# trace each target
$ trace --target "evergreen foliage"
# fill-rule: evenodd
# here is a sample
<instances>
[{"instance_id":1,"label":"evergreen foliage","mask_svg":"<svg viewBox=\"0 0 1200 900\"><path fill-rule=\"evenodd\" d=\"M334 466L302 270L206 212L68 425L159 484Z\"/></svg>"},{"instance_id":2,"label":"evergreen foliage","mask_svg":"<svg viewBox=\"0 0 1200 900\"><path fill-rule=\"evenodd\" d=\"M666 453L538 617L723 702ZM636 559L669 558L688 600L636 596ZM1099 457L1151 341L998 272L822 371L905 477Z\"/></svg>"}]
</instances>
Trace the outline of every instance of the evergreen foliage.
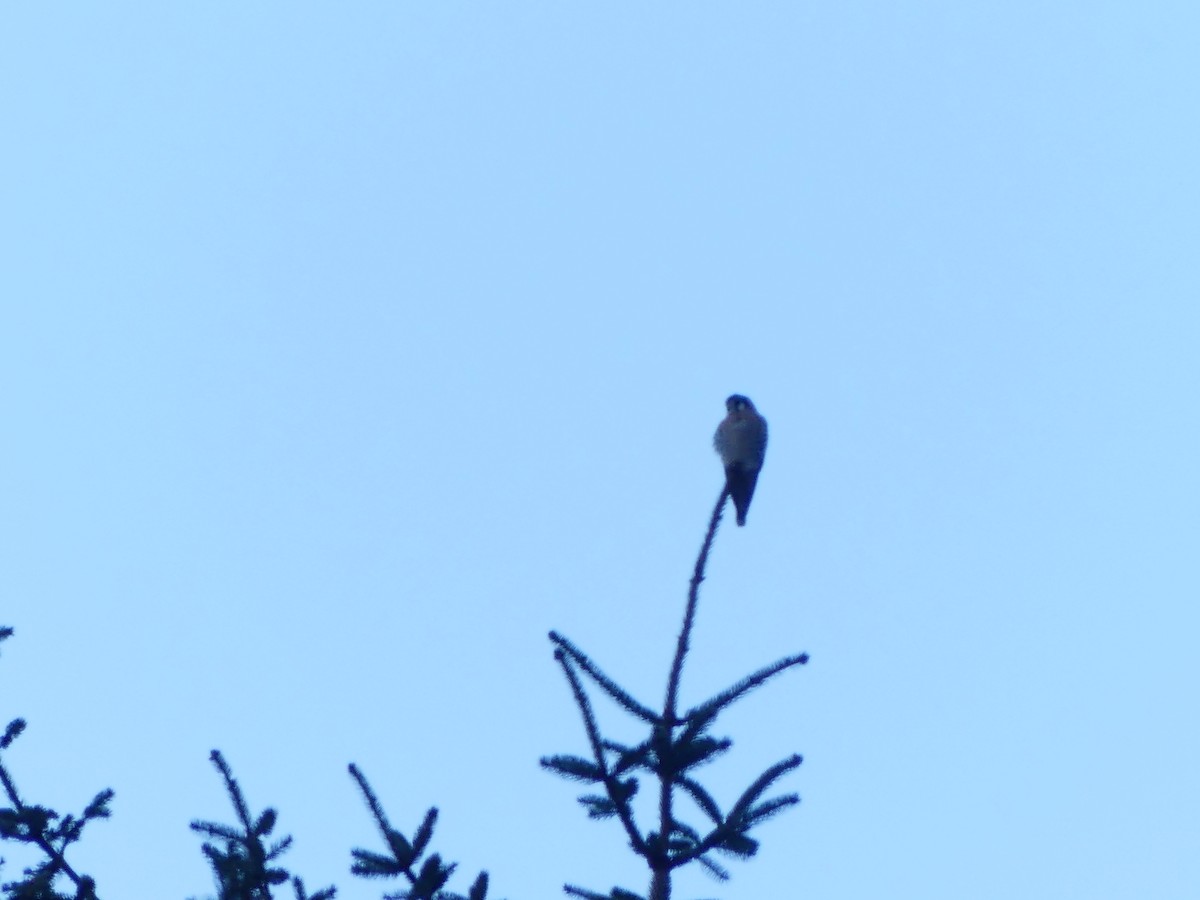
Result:
<instances>
[{"instance_id":1,"label":"evergreen foliage","mask_svg":"<svg viewBox=\"0 0 1200 900\"><path fill-rule=\"evenodd\" d=\"M352 873L367 878L405 878L410 886L407 890L385 895L385 900L485 900L488 887L488 874L480 872L466 896L442 890L458 864L443 862L439 854L434 853L421 860L431 840L438 813L437 808L430 808L410 840L391 826L378 798L357 766L351 764L348 769L361 791L389 852L385 854L359 848L352 849Z\"/></svg>"},{"instance_id":2,"label":"evergreen foliage","mask_svg":"<svg viewBox=\"0 0 1200 900\"><path fill-rule=\"evenodd\" d=\"M256 817L252 817L242 792L222 754L214 749L209 757L221 775L239 822L233 826L198 820L190 824L191 830L215 840L205 842L201 849L212 866L218 889L217 900L271 900L271 887L291 881L296 900L332 900L337 890L331 886L311 895L307 894L302 880L275 864L292 844L290 834L267 845L263 841L271 836L277 822L277 812L269 807Z\"/></svg>"},{"instance_id":3,"label":"evergreen foliage","mask_svg":"<svg viewBox=\"0 0 1200 900\"><path fill-rule=\"evenodd\" d=\"M711 732L720 713L776 675L808 661L807 654L788 656L762 668L684 712L678 712L679 687L698 605L699 589L728 493L724 491L715 507L690 580L686 606L661 710L637 701L566 637L550 632L555 655L583 720L588 755L561 754L542 758L541 766L556 774L592 787L577 799L591 819L618 821L634 853L645 861L651 877L647 896L617 886L603 894L564 884L567 896L596 900L670 900L672 873L693 862L723 882L730 875L714 856L748 859L758 851L758 841L749 834L758 825L800 801L794 793L766 796L778 781L801 764L801 756L791 755L761 772L726 810L696 776L697 770L728 752L733 742ZM20 879L0 884L5 900L99 900L93 878L76 870L67 860L67 850L81 839L87 823L110 816L111 789L100 791L79 815L61 815L49 807L23 801L3 755L26 728L20 718L11 721L0 738L0 780L8 806L0 808L0 842L26 845L38 851L42 861L24 870ZM206 838L201 849L213 869L218 900L272 900L276 888L290 883L295 900L333 900L337 890L331 886L309 895L302 881L279 862L293 841L290 836L272 839L279 817L272 807L254 816L222 753L214 749L209 757L221 775L236 815L236 825L193 820L191 829ZM458 866L429 851L438 814L432 807L409 838L393 827L365 776L353 763L348 767L380 832L385 850L352 849L351 873L366 879L398 879L405 884L383 900L487 900L488 874L481 871L463 896L446 888ZM646 729L641 741L630 746L604 737L585 686L591 683ZM648 827L638 822L632 802L644 782L652 786L656 822ZM685 821L676 802L685 796L701 817L699 825ZM0 627L0 643L13 635L12 628Z\"/></svg>"},{"instance_id":4,"label":"evergreen foliage","mask_svg":"<svg viewBox=\"0 0 1200 900\"><path fill-rule=\"evenodd\" d=\"M712 736L709 731L720 713L777 674L808 661L807 653L785 657L743 678L725 690L681 714L677 712L679 687L707 562L728 494L725 490L714 507L689 586L687 602L662 709L658 712L632 697L569 640L553 631L549 636L582 718L591 756L559 755L542 758L541 766L565 778L598 787L603 793L586 793L577 799L592 819L618 819L633 852L644 860L650 872L649 900L670 900L672 872L694 862L720 881L728 880L729 872L712 857L716 854L745 859L757 853L758 843L748 832L760 823L800 801L795 793L763 798L779 779L801 765L802 757L793 754L768 768L745 789L726 813L692 773L727 752L733 744L729 738ZM629 746L603 737L583 681L585 677L647 729L642 742ZM632 802L641 787L638 775L657 784L657 824L649 831L637 824ZM565 884L565 893L588 900L646 900L642 895L616 886L606 895ZM675 801L679 792L688 797L707 821L699 828L682 820Z\"/></svg>"},{"instance_id":5,"label":"evergreen foliage","mask_svg":"<svg viewBox=\"0 0 1200 900\"><path fill-rule=\"evenodd\" d=\"M97 794L80 815L62 815L47 806L28 803L22 799L15 782L3 759L3 754L25 730L26 722L18 717L8 724L0 741L0 779L8 806L0 809L0 840L35 847L44 858L39 864L24 869L20 880L0 884L4 897L18 900L97 900L94 880L89 876L78 872L66 859L67 849L81 839L85 827L89 822L110 816L109 804L113 796L112 789L105 789ZM70 893L61 893L55 884L65 879L74 888ZM0 643L13 635L12 627L0 627Z\"/></svg>"}]
</instances>

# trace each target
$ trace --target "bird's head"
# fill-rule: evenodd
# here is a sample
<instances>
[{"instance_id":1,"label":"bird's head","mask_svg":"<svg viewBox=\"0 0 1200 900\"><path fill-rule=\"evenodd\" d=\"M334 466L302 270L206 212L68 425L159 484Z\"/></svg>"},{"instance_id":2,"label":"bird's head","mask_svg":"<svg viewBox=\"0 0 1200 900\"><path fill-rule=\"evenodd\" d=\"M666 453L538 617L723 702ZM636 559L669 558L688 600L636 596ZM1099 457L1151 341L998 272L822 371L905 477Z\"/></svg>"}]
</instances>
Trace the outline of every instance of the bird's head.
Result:
<instances>
[{"instance_id":1,"label":"bird's head","mask_svg":"<svg viewBox=\"0 0 1200 900\"><path fill-rule=\"evenodd\" d=\"M755 407L747 396L736 394L727 397L726 404L727 411L731 413L743 411L754 411Z\"/></svg>"}]
</instances>

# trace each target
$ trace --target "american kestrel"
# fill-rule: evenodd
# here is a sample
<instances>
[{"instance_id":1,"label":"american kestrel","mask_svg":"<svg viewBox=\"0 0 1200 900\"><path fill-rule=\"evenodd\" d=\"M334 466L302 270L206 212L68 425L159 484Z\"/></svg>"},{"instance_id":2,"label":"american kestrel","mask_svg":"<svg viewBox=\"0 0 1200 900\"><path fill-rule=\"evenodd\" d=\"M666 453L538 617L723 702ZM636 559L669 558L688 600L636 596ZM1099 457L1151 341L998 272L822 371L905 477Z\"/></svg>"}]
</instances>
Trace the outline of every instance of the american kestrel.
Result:
<instances>
[{"instance_id":1,"label":"american kestrel","mask_svg":"<svg viewBox=\"0 0 1200 900\"><path fill-rule=\"evenodd\" d=\"M718 426L714 438L714 447L725 467L727 490L735 506L737 526L744 526L746 515L764 459L768 431L766 421L756 410L752 402L746 396L735 394L726 399L727 415Z\"/></svg>"}]
</instances>

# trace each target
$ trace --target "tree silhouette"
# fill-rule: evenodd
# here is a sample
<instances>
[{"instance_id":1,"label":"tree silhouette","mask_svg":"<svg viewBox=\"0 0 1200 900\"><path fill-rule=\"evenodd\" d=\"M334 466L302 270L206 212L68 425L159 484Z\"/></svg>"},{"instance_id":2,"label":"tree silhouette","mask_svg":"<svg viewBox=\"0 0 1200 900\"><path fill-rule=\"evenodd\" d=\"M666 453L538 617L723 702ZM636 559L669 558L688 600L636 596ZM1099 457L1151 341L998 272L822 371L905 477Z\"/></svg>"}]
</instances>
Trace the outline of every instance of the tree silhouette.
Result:
<instances>
[{"instance_id":1,"label":"tree silhouette","mask_svg":"<svg viewBox=\"0 0 1200 900\"><path fill-rule=\"evenodd\" d=\"M403 878L409 883L408 889L384 897L408 900L485 900L488 888L488 874L481 871L465 897L443 889L458 865L444 863L438 853L431 854L420 862L431 840L438 813L436 808L430 808L410 840L391 826L378 798L357 766L350 764L349 770L359 787L388 849L386 854L358 848L352 849L352 873L365 878Z\"/></svg>"},{"instance_id":2,"label":"tree silhouette","mask_svg":"<svg viewBox=\"0 0 1200 900\"><path fill-rule=\"evenodd\" d=\"M0 840L35 847L44 858L38 865L24 869L22 879L0 885L6 897L21 900L97 900L94 879L79 872L66 860L67 849L81 839L85 827L89 822L110 816L109 804L113 796L111 788L98 793L79 816L61 815L51 808L24 801L2 755L25 730L26 722L18 717L8 724L0 741L0 780L9 806L0 809ZM56 890L55 881L68 880L74 888L73 893L61 893ZM14 635L12 627L0 627L0 643Z\"/></svg>"},{"instance_id":3,"label":"tree silhouette","mask_svg":"<svg viewBox=\"0 0 1200 900\"><path fill-rule=\"evenodd\" d=\"M803 758L794 754L768 768L745 789L726 814L695 777L693 771L731 749L731 739L713 737L709 731L720 713L775 675L808 661L807 653L786 657L757 671L681 715L677 712L680 683L708 558L729 492L724 490L715 505L690 581L684 617L676 645L663 706L659 712L637 701L564 636L550 632L556 655L583 719L592 758L563 754L541 759L542 766L566 778L600 786L604 794L586 794L578 798L592 819L618 819L634 853L644 860L651 874L649 900L670 900L672 872L695 862L721 881L729 879L729 873L711 857L714 852L745 859L755 855L759 843L749 836L750 829L800 800L795 793L763 800L763 795L780 778L800 765ZM587 678L648 729L645 739L631 746L603 738L581 676ZM631 802L641 786L635 772L657 781L657 826L646 832L637 824ZM643 900L640 894L616 887L604 895L566 884L565 893L590 900ZM676 798L679 792L689 798L708 821L702 830L684 822L677 812Z\"/></svg>"},{"instance_id":4,"label":"tree silhouette","mask_svg":"<svg viewBox=\"0 0 1200 900\"><path fill-rule=\"evenodd\" d=\"M729 492L725 489L714 508L693 570L662 707L656 709L638 701L567 638L551 631L554 657L567 681L583 722L589 755L560 754L541 758L541 766L561 776L593 786L593 791L577 798L591 819L618 821L632 851L645 862L650 876L647 896L616 886L605 895L566 883L566 895L594 900L671 900L673 872L694 863L723 882L730 874L714 857L718 855L746 859L757 853L758 841L749 834L760 823L800 801L795 793L765 796L778 780L801 764L800 755L790 755L755 777L725 812L695 771L728 751L733 741L710 733L720 713L777 674L807 662L807 654L790 655L762 668L683 713L678 710L679 689L697 613L700 587ZM26 727L23 719L14 719L0 738L0 782L9 806L0 809L0 842L23 844L37 849L42 862L25 869L20 879L0 885L4 897L15 900L98 900L94 879L77 871L67 860L67 850L81 839L86 824L108 816L113 791L101 790L77 817L24 801L2 756ZM254 817L222 753L214 749L209 757L222 777L236 815L236 825L194 820L190 828L207 839L201 847L213 870L219 900L270 900L279 886L290 884L296 900L332 900L337 890L331 886L308 895L302 880L280 864L293 839L289 836L271 840L279 816L271 807ZM384 900L486 900L489 884L487 872L480 872L464 896L446 888L458 866L429 851L437 818L437 808L430 808L410 838L393 827L363 773L353 764L348 768L383 838L384 851L353 848L351 873L361 878L399 880L403 886ZM603 736L586 686L597 688L646 729L642 741L628 746ZM632 802L644 780L655 787L653 826L640 824ZM704 820L700 826L685 821L678 802L686 798ZM12 636L12 629L0 627L0 642Z\"/></svg>"},{"instance_id":5,"label":"tree silhouette","mask_svg":"<svg viewBox=\"0 0 1200 900\"><path fill-rule=\"evenodd\" d=\"M290 835L277 840L268 846L263 843L272 833L277 822L277 812L270 807L256 817L252 817L240 788L222 754L214 749L209 757L221 774L238 819L236 826L198 820L189 824L192 830L213 839L218 843L207 841L202 845L202 851L212 866L218 889L218 900L270 900L272 886L291 882L297 900L330 900L337 892L332 886L311 895L307 894L302 880L276 864L293 842Z\"/></svg>"}]
</instances>

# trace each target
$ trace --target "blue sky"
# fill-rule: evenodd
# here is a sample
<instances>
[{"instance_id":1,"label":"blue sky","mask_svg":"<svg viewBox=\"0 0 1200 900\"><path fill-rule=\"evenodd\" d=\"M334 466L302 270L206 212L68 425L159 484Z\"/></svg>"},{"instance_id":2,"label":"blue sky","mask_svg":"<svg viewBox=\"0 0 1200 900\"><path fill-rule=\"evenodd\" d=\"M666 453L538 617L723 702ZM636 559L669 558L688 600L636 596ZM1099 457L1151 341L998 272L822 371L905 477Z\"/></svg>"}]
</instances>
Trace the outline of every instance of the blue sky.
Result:
<instances>
[{"instance_id":1,"label":"blue sky","mask_svg":"<svg viewBox=\"0 0 1200 900\"><path fill-rule=\"evenodd\" d=\"M804 803L761 829L762 852L725 886L685 877L680 896L854 898L1194 898L1200 888L1200 789L1197 412L1200 12L1186 3L648 4L147 4L10 6L0 18L0 295L1 299L0 622L18 629L0 661L0 718L27 717L31 728L7 757L29 797L72 810L111 785L115 818L94 827L76 858L108 898L200 896L212 885L188 821L231 815L207 751L222 748L255 807L274 805L297 842L287 861L314 888L334 881L347 899L381 893L348 877L349 848L375 839L344 766L359 762L397 823L411 828L431 803L443 810L437 848L512 900L558 896L560 884L646 886L616 827L586 822L569 785L539 771L539 755L584 750L584 735L544 634L564 632L647 702L659 702L692 562L722 475L709 441L729 392L748 393L771 422L771 446L747 527L718 535L682 696L692 703L775 657L808 650L813 662L745 701L723 722L736 747L709 775L724 803L764 766L797 750L807 761L786 784Z\"/></svg>"}]
</instances>

